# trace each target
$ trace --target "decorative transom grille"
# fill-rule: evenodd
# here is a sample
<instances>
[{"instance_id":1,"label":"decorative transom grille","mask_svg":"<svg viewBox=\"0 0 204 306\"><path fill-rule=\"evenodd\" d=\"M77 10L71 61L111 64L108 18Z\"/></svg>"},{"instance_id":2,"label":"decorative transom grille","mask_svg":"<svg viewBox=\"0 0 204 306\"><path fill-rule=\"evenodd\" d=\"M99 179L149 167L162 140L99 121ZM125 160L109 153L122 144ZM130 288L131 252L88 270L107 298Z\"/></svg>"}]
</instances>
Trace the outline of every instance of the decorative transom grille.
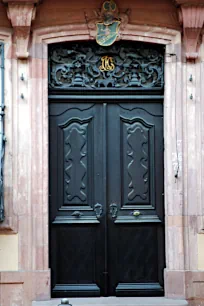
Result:
<instances>
[{"instance_id":1,"label":"decorative transom grille","mask_svg":"<svg viewBox=\"0 0 204 306\"><path fill-rule=\"evenodd\" d=\"M125 88L134 89L140 88L149 89L155 88L162 89L164 84L164 50L159 46L134 42L118 42L109 47L100 47L94 42L85 42L56 45L52 45L49 50L49 67L50 71L49 88L65 88L74 89L78 88L91 89L127 89Z\"/></svg>"}]
</instances>

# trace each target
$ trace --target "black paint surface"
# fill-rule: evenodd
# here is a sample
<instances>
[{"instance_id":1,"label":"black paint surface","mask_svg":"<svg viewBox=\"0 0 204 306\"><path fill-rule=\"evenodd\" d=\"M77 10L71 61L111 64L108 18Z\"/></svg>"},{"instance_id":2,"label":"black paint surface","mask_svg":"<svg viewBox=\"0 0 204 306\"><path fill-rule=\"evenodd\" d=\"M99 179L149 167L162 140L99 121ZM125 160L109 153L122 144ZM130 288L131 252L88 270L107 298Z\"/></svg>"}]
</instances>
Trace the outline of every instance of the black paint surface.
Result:
<instances>
[{"instance_id":1,"label":"black paint surface","mask_svg":"<svg viewBox=\"0 0 204 306\"><path fill-rule=\"evenodd\" d=\"M163 295L164 243L163 165L163 106L161 100L130 100L113 101L107 98L101 103L95 101L93 97L74 101L55 97L50 100L49 108L50 128L50 234L50 265L52 273L52 297L75 296L108 296L112 295L125 296L144 296ZM133 211L139 211L141 215L134 217Z\"/></svg>"}]
</instances>

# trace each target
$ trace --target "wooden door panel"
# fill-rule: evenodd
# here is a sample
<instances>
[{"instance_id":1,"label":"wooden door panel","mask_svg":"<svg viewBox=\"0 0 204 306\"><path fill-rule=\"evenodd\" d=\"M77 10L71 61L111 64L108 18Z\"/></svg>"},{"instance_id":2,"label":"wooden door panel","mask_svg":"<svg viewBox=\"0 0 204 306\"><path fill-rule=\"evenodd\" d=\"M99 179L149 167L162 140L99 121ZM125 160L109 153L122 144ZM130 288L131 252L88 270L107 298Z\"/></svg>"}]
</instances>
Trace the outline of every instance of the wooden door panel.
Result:
<instances>
[{"instance_id":1,"label":"wooden door panel","mask_svg":"<svg viewBox=\"0 0 204 306\"><path fill-rule=\"evenodd\" d=\"M50 146L51 152L50 157L52 172L50 182L51 186L50 191L52 196L51 200L56 200L56 206L51 204L52 221L57 222L60 217L64 218L68 221L75 223L76 217L68 212L81 212L80 220L89 218L90 221L98 223L95 210L95 206L98 202L102 202L102 191L98 191L93 188L93 181L101 183L101 177L102 165L102 151L100 134L102 133L101 109L89 104L87 105L82 104L82 110L78 104L77 109L74 104L63 104L58 103L58 110L55 104L50 106ZM56 108L56 115L52 115ZM61 114L58 113L61 107ZM68 105L66 110L65 105Z\"/></svg>"},{"instance_id":2,"label":"wooden door panel","mask_svg":"<svg viewBox=\"0 0 204 306\"><path fill-rule=\"evenodd\" d=\"M163 109L161 101L129 103L123 101L119 104L99 104L79 102L64 101L64 103L50 102L50 250L50 259L52 275L52 297L73 296L90 296L109 295L128 296L163 295L164 243L163 181Z\"/></svg>"},{"instance_id":3,"label":"wooden door panel","mask_svg":"<svg viewBox=\"0 0 204 306\"><path fill-rule=\"evenodd\" d=\"M157 239L157 228L145 224L138 226L140 227L136 229L135 224L128 225L128 224L122 226L118 226L117 231L117 238L118 260L118 277L121 283L128 283L131 279L133 283L134 282L140 282L144 283L147 279L151 282L156 282L158 278L158 274L154 267L157 263L157 249L156 245ZM131 261L131 267L129 264Z\"/></svg>"},{"instance_id":4,"label":"wooden door panel","mask_svg":"<svg viewBox=\"0 0 204 306\"><path fill-rule=\"evenodd\" d=\"M111 294L122 295L158 295L163 294L163 283L162 274L164 266L163 241L163 130L162 104L156 102L152 108L152 103L132 104L122 103L118 105L109 105L108 120L108 191L109 213L109 250L110 258L109 265Z\"/></svg>"},{"instance_id":5,"label":"wooden door panel","mask_svg":"<svg viewBox=\"0 0 204 306\"><path fill-rule=\"evenodd\" d=\"M112 259L110 263L110 280L113 282L111 287L112 291L111 294L119 296L144 296L163 295L163 289L162 274L164 266L162 262L161 274L159 270L158 261L161 259L160 248L163 247L159 242L158 246L159 233L159 229L155 223L154 225L143 223L139 225L135 223L127 223L125 224L117 224L117 229L115 229L114 241L115 241L114 253L115 259ZM111 265L115 265L112 268Z\"/></svg>"},{"instance_id":6,"label":"wooden door panel","mask_svg":"<svg viewBox=\"0 0 204 306\"><path fill-rule=\"evenodd\" d=\"M97 237L98 231L95 226L84 225L80 224L71 226L66 224L62 224L54 227L52 230L52 239L56 239L54 244L56 252L56 271L52 271L57 275L54 275L56 281L53 287L53 296L63 295L76 296L100 296L100 287L95 283L98 283L98 265L101 260L101 258L96 257L97 240L101 237ZM83 240L81 238L83 232Z\"/></svg>"},{"instance_id":7,"label":"wooden door panel","mask_svg":"<svg viewBox=\"0 0 204 306\"><path fill-rule=\"evenodd\" d=\"M50 242L52 250L50 259L52 270L52 297L65 296L95 296L100 295L103 291L104 285L102 277L105 263L104 245L105 237L104 233L105 215L104 196L102 191L103 183L103 153L101 140L103 131L102 120L102 107L93 104L83 103L77 105L70 103L51 103L50 106L50 221Z\"/></svg>"},{"instance_id":8,"label":"wooden door panel","mask_svg":"<svg viewBox=\"0 0 204 306\"><path fill-rule=\"evenodd\" d=\"M124 192L122 201L123 207L135 206L139 206L143 207L148 205L149 206L154 207L154 162L153 164L154 156L154 141L150 147L151 138L154 138L154 126L147 123L140 118L127 119L123 117L120 117L122 134L121 140L122 148L122 165L123 173L122 171L123 184L122 184ZM152 165L151 170L149 165Z\"/></svg>"}]
</instances>

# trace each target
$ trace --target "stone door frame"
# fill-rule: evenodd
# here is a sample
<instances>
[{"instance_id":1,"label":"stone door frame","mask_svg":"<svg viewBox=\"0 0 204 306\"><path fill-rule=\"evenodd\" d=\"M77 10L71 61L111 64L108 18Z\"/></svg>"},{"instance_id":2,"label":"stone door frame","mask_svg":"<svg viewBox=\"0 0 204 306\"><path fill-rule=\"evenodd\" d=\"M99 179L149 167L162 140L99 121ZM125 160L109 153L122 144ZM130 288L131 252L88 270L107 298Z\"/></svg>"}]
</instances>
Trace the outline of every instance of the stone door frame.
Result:
<instances>
[{"instance_id":1,"label":"stone door frame","mask_svg":"<svg viewBox=\"0 0 204 306\"><path fill-rule=\"evenodd\" d=\"M10 229L14 232L18 232L19 238L19 268L22 276L23 271L32 271L32 276L35 280L35 289L33 289L32 298L36 300L47 299L50 295L50 283L48 233L49 218L48 213L48 181L49 177L48 158L48 45L56 42L81 41L93 39L90 35L87 24L73 25L46 28L34 30L30 51L30 56L28 60L13 59L9 58L9 52L7 52L9 67L12 67L12 81L5 81L7 95L6 100L9 104L8 113L10 119L6 124L6 134L10 130L11 141L7 146L7 151L5 167L9 167L10 153L13 157L11 174L6 178L5 206L11 205L14 209L7 214L11 217L6 221L5 228ZM165 281L165 297L185 298L185 238L186 232L184 224L185 219L181 216L185 215L183 184L184 185L182 161L183 151L183 129L181 117L183 117L182 92L181 86L182 80L181 47L181 35L179 31L156 27L132 25L128 24L121 33L121 39L155 43L166 45L165 68L164 114L164 137L165 149L164 153L165 219L166 258ZM24 92L24 101L20 100L20 92ZM19 79L23 72L26 82ZM9 103L9 89L12 93L12 97ZM178 178L175 177L179 163ZM29 167L24 166L25 158ZM29 276L24 274L21 279ZM23 184L27 186L26 193ZM12 122L12 128L8 125ZM20 136L17 131L21 131Z\"/></svg>"},{"instance_id":2,"label":"stone door frame","mask_svg":"<svg viewBox=\"0 0 204 306\"><path fill-rule=\"evenodd\" d=\"M181 83L181 37L178 31L152 27L127 25L121 34L121 39L126 40L132 40L155 43L166 45L165 68L164 114L164 132L165 150L164 154L165 174L165 217L166 223L165 227L166 245L166 261L165 282L165 296L176 296L178 291L178 296L185 296L177 290L179 289L172 288L172 276L178 278L184 269L184 235L181 218L183 211L183 196L183 183L180 178L182 170L182 160L179 165L178 179L175 178L178 163L177 156L182 156L182 125L180 120L178 120L179 124L175 127L175 118L182 118L182 106L181 91L177 85ZM35 182L41 180L42 188L41 200L39 204L44 215L46 227L48 223L48 135L48 71L47 67L48 63L48 45L53 43L78 40L76 41L80 41L93 39L90 35L86 24L82 25L73 25L36 30L33 35L33 40L31 53L32 57L30 64L31 70L31 87L33 92L38 92L37 98L32 96L32 117L34 121L33 127L31 131L33 139L38 141L37 147L41 150L40 159L38 149L33 147L33 157L38 159L38 168L35 175L30 178ZM44 237L44 241L47 241L48 233L47 231L43 233ZM179 287L184 287L184 279L180 278L181 283ZM37 125L37 121L42 123Z\"/></svg>"}]
</instances>

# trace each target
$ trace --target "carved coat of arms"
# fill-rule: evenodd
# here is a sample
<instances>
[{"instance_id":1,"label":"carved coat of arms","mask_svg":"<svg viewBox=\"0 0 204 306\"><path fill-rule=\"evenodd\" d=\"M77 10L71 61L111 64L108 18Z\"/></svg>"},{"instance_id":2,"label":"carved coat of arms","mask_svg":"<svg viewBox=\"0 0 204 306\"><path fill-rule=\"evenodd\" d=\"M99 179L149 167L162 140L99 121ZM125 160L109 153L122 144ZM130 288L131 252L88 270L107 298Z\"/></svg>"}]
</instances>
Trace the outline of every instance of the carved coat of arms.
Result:
<instances>
[{"instance_id":1,"label":"carved coat of arms","mask_svg":"<svg viewBox=\"0 0 204 306\"><path fill-rule=\"evenodd\" d=\"M113 44L119 36L119 32L122 26L123 28L128 22L128 17L126 13L120 13L116 4L113 0L108 0L103 3L101 10L99 11L101 12L97 12L98 18L95 20L90 21L88 24L90 30L94 30L96 27L96 41L99 45L104 46L109 46Z\"/></svg>"},{"instance_id":2,"label":"carved coat of arms","mask_svg":"<svg viewBox=\"0 0 204 306\"><path fill-rule=\"evenodd\" d=\"M95 25L97 25L97 31L96 40L99 45L104 46L108 46L112 45L115 41L118 35L119 31L120 22L118 14L118 10L117 6L114 1L110 0L111 1L106 1L103 3L101 12L102 22L99 22Z\"/></svg>"}]
</instances>

